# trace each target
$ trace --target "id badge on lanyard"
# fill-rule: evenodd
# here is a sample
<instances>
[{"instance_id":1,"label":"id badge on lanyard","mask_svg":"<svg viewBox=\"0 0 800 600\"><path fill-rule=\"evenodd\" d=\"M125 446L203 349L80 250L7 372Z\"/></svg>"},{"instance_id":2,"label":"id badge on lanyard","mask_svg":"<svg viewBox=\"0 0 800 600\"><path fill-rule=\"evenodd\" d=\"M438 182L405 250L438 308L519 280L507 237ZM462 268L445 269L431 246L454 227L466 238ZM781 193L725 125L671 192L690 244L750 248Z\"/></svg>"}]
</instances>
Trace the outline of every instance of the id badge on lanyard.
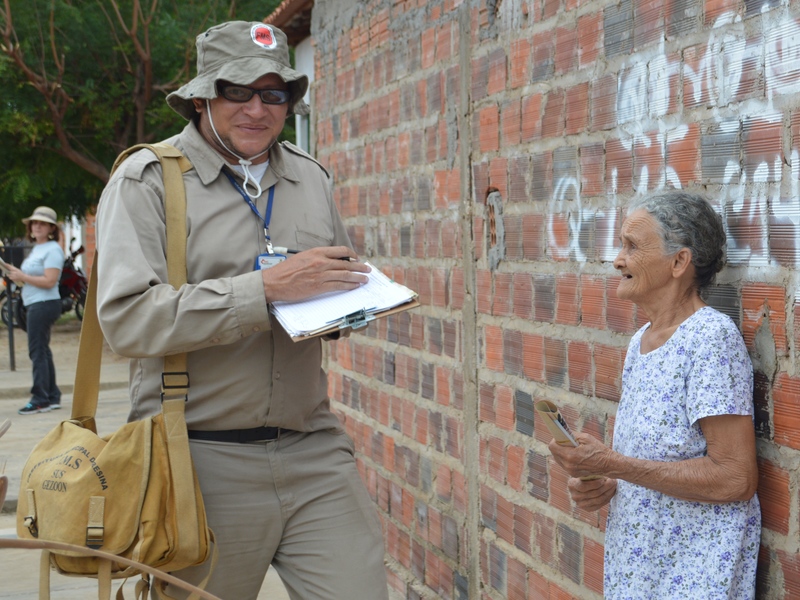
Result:
<instances>
[{"instance_id":1,"label":"id badge on lanyard","mask_svg":"<svg viewBox=\"0 0 800 600\"><path fill-rule=\"evenodd\" d=\"M274 252L269 233L269 227L274 197L275 185L272 185L269 189L267 207L264 218L262 218L256 206L232 175L226 172L226 175L231 183L243 198L257 217L263 221L266 246L267 252L258 255L255 260L253 270L261 270L270 268L287 259L285 255Z\"/></svg>"},{"instance_id":2,"label":"id badge on lanyard","mask_svg":"<svg viewBox=\"0 0 800 600\"><path fill-rule=\"evenodd\" d=\"M254 270L261 270L270 268L287 259L285 255L274 253L265 253L257 256L254 265Z\"/></svg>"}]
</instances>

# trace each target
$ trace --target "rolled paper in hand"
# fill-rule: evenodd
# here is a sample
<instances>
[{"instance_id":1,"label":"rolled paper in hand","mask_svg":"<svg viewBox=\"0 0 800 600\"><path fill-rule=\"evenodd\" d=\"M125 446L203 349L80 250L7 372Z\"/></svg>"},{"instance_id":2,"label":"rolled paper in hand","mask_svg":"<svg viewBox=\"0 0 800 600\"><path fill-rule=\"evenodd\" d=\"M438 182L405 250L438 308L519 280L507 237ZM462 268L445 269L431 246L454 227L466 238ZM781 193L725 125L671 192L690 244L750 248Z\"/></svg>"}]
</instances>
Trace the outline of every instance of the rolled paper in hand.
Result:
<instances>
[{"instance_id":1,"label":"rolled paper in hand","mask_svg":"<svg viewBox=\"0 0 800 600\"><path fill-rule=\"evenodd\" d=\"M545 424L559 445L564 445L579 446L572 435L570 430L560 413L557 406L552 402L544 400L535 403L535 408L538 414L542 417Z\"/></svg>"},{"instance_id":2,"label":"rolled paper in hand","mask_svg":"<svg viewBox=\"0 0 800 600\"><path fill-rule=\"evenodd\" d=\"M536 411L542 418L545 424L559 445L567 445L577 447L578 443L573 436L567 424L561 415L556 405L552 402L544 400L536 402L534 406ZM579 478L584 481L592 480L601 478L601 475L587 475Z\"/></svg>"}]
</instances>

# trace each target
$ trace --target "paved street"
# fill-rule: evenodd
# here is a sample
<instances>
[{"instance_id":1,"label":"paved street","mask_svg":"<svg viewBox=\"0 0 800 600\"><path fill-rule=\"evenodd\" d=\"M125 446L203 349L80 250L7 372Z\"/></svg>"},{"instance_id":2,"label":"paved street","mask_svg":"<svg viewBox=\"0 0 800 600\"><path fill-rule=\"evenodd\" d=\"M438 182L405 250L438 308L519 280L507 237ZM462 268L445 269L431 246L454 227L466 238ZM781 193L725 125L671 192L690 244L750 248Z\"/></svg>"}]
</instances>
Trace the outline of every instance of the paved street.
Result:
<instances>
[{"instance_id":1,"label":"paved street","mask_svg":"<svg viewBox=\"0 0 800 600\"><path fill-rule=\"evenodd\" d=\"M27 354L27 340L24 332L14 329L16 371L10 369L9 337L7 328L0 326L0 424L7 418L12 420L11 428L0 440L0 473L4 472L9 477L9 490L0 520L0 537L16 537L14 511L16 507L20 474L26 458L36 443L60 421L69 418L72 398L72 383L74 379L80 323L75 320L57 324L54 329L51 344L55 360L59 385L63 393L61 410L26 416L19 416L16 411L27 402L31 381L31 366ZM102 435L112 432L125 422L128 410L127 379L127 360L115 355L107 347L104 351L97 422L98 432ZM0 599L33 600L38 598L38 581L39 553L34 551L0 550ZM66 577L53 573L51 581L52 599L57 600L80 600L97 597L97 583L92 579ZM274 570L269 570L258 600L288 600L288 595ZM132 580L125 585L126 598L134 598Z\"/></svg>"}]
</instances>

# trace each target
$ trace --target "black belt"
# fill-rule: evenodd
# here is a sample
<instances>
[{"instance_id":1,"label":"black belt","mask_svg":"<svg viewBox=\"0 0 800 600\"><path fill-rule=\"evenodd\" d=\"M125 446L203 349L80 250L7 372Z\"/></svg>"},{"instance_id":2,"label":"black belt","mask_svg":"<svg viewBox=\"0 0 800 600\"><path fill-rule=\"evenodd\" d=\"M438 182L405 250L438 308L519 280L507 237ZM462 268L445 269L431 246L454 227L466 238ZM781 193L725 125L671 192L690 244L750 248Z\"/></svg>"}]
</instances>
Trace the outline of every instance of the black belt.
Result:
<instances>
[{"instance_id":1,"label":"black belt","mask_svg":"<svg viewBox=\"0 0 800 600\"><path fill-rule=\"evenodd\" d=\"M227 442L234 443L244 443L262 441L273 441L278 439L283 434L291 433L293 431L277 427L256 427L258 428L229 430L207 431L189 430L188 435L189 439L209 441Z\"/></svg>"}]
</instances>

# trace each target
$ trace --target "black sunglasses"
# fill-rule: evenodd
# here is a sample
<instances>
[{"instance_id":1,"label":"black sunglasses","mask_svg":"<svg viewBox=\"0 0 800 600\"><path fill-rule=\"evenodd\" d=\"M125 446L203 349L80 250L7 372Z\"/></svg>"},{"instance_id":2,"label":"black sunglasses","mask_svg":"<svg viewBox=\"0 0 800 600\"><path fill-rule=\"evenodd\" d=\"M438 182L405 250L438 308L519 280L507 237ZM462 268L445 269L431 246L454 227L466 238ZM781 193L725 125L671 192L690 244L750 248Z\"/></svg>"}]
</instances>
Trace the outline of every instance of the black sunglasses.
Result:
<instances>
[{"instance_id":1,"label":"black sunglasses","mask_svg":"<svg viewBox=\"0 0 800 600\"><path fill-rule=\"evenodd\" d=\"M217 88L220 95L230 101L238 103L244 103L250 101L254 94L258 94L263 104L278 105L287 103L291 97L290 91L279 89L256 89L240 85L221 83L217 83Z\"/></svg>"}]
</instances>

